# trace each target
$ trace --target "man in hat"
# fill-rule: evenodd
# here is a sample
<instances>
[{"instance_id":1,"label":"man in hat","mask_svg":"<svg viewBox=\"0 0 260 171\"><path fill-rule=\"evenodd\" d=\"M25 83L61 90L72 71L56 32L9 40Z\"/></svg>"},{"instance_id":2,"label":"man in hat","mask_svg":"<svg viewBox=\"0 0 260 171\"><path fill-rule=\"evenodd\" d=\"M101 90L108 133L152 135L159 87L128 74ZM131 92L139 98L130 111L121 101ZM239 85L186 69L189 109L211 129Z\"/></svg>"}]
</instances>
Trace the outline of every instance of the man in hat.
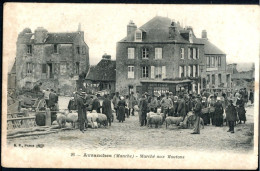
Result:
<instances>
[{"instance_id":1,"label":"man in hat","mask_svg":"<svg viewBox=\"0 0 260 171\"><path fill-rule=\"evenodd\" d=\"M134 95L134 92L132 91L129 98L129 107L128 105L129 109L129 116L132 112L132 116L134 116L134 107L136 104L137 100Z\"/></svg>"},{"instance_id":2,"label":"man in hat","mask_svg":"<svg viewBox=\"0 0 260 171\"><path fill-rule=\"evenodd\" d=\"M234 132L234 126L237 119L237 114L235 106L233 105L233 101L231 100L230 99L228 105L227 103L226 114L226 119L228 123L229 127L229 130L227 132L235 133Z\"/></svg>"},{"instance_id":3,"label":"man in hat","mask_svg":"<svg viewBox=\"0 0 260 171\"><path fill-rule=\"evenodd\" d=\"M200 134L200 118L202 106L201 102L201 98L198 94L198 96L196 96L195 106L193 110L196 117L195 124L194 122L195 127L192 133L190 134Z\"/></svg>"},{"instance_id":4,"label":"man in hat","mask_svg":"<svg viewBox=\"0 0 260 171\"><path fill-rule=\"evenodd\" d=\"M100 114L100 104L99 97L100 99L100 94L96 94L98 95L96 97L95 95L92 103L92 110L96 110L98 114L99 112Z\"/></svg>"},{"instance_id":5,"label":"man in hat","mask_svg":"<svg viewBox=\"0 0 260 171\"><path fill-rule=\"evenodd\" d=\"M44 99L48 108L49 108L49 98L50 92L48 88L43 92L44 94Z\"/></svg>"},{"instance_id":6,"label":"man in hat","mask_svg":"<svg viewBox=\"0 0 260 171\"><path fill-rule=\"evenodd\" d=\"M84 122L85 124L84 109L85 108L84 99L85 94L83 91L78 98L77 101L78 116L79 128L82 133L84 133Z\"/></svg>"},{"instance_id":7,"label":"man in hat","mask_svg":"<svg viewBox=\"0 0 260 171\"><path fill-rule=\"evenodd\" d=\"M161 103L162 109L163 107L164 118L166 118L167 114L169 114L170 109L173 107L173 103L170 97L169 96L169 92L166 92L166 96L162 99Z\"/></svg>"},{"instance_id":8,"label":"man in hat","mask_svg":"<svg viewBox=\"0 0 260 171\"><path fill-rule=\"evenodd\" d=\"M117 117L118 111L118 103L120 100L119 96L119 92L116 92L115 96L113 98L112 103L113 103L116 114Z\"/></svg>"},{"instance_id":9,"label":"man in hat","mask_svg":"<svg viewBox=\"0 0 260 171\"><path fill-rule=\"evenodd\" d=\"M183 95L181 94L179 95L179 99L177 113L179 117L183 117L183 119L186 115L186 104L184 98L183 100Z\"/></svg>"},{"instance_id":10,"label":"man in hat","mask_svg":"<svg viewBox=\"0 0 260 171\"><path fill-rule=\"evenodd\" d=\"M148 109L148 102L145 94L143 94L139 104L139 106L141 113L140 112L141 116L140 115L141 122L141 126L145 126L147 123L147 118L146 120Z\"/></svg>"},{"instance_id":11,"label":"man in hat","mask_svg":"<svg viewBox=\"0 0 260 171\"><path fill-rule=\"evenodd\" d=\"M102 106L102 113L106 115L107 117L107 121L108 119L109 126L111 126L112 114L111 102L108 96L108 95L105 94L104 96L104 100Z\"/></svg>"}]
</instances>

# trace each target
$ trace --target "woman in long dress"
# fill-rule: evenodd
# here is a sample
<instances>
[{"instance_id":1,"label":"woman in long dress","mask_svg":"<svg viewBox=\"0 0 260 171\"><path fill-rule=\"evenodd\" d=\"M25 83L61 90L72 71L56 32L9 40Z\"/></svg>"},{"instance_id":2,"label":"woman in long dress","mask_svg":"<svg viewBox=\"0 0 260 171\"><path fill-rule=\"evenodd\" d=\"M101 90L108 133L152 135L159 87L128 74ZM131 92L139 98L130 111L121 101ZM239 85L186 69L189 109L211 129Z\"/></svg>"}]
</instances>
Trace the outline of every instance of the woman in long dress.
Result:
<instances>
[{"instance_id":1,"label":"woman in long dress","mask_svg":"<svg viewBox=\"0 0 260 171\"><path fill-rule=\"evenodd\" d=\"M242 99L242 95L240 95L237 100L236 103L237 111L239 118L240 123L239 121L240 124L242 120L243 121L244 121L245 124L246 118L245 112L246 113L244 106L244 100Z\"/></svg>"},{"instance_id":2,"label":"woman in long dress","mask_svg":"<svg viewBox=\"0 0 260 171\"><path fill-rule=\"evenodd\" d=\"M126 121L125 120L125 111L126 103L123 96L122 97L121 95L120 100L118 103L118 109L119 107L118 111L118 115L117 118L119 121L120 122Z\"/></svg>"}]
</instances>

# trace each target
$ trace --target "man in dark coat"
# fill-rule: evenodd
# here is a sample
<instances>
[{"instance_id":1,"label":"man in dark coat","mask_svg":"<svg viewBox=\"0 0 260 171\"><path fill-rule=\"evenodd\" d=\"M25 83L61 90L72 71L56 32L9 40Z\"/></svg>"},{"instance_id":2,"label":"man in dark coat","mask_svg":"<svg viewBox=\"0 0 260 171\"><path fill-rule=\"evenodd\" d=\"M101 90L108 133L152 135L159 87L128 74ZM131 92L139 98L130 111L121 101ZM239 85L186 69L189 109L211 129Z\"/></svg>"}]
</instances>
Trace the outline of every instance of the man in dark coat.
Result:
<instances>
[{"instance_id":1,"label":"man in dark coat","mask_svg":"<svg viewBox=\"0 0 260 171\"><path fill-rule=\"evenodd\" d=\"M98 112L96 113L100 113L100 103L99 99L100 95L98 93L97 96L98 97L94 97L92 105L92 110L96 110Z\"/></svg>"},{"instance_id":2,"label":"man in dark coat","mask_svg":"<svg viewBox=\"0 0 260 171\"><path fill-rule=\"evenodd\" d=\"M184 118L186 115L186 106L185 102L183 98L183 95L181 94L179 95L180 101L179 99L178 106L177 113L179 116Z\"/></svg>"},{"instance_id":3,"label":"man in dark coat","mask_svg":"<svg viewBox=\"0 0 260 171\"><path fill-rule=\"evenodd\" d=\"M242 95L240 94L238 98L236 103L237 111L239 118L240 122L238 123L241 123L241 121L244 121L245 124L246 118L245 112L246 113L244 106L244 100L242 99Z\"/></svg>"},{"instance_id":4,"label":"man in dark coat","mask_svg":"<svg viewBox=\"0 0 260 171\"><path fill-rule=\"evenodd\" d=\"M145 95L143 95L141 100L140 101L141 116L141 126L145 126L147 123L147 118L146 120L148 108L148 102Z\"/></svg>"},{"instance_id":5,"label":"man in dark coat","mask_svg":"<svg viewBox=\"0 0 260 171\"><path fill-rule=\"evenodd\" d=\"M228 123L229 127L229 130L227 132L235 133L234 132L234 125L237 119L237 114L235 106L234 107L233 102L231 99L227 105L226 112L226 119Z\"/></svg>"},{"instance_id":6,"label":"man in dark coat","mask_svg":"<svg viewBox=\"0 0 260 171\"><path fill-rule=\"evenodd\" d=\"M254 91L253 93L252 89L250 89L249 99L251 102L252 105L254 102Z\"/></svg>"},{"instance_id":7,"label":"man in dark coat","mask_svg":"<svg viewBox=\"0 0 260 171\"><path fill-rule=\"evenodd\" d=\"M51 89L51 91L49 95L49 108L51 108L55 106L56 100L56 96L53 89Z\"/></svg>"},{"instance_id":8,"label":"man in dark coat","mask_svg":"<svg viewBox=\"0 0 260 171\"><path fill-rule=\"evenodd\" d=\"M111 106L111 102L108 98L107 95L104 95L104 99L105 98L103 102L102 109L102 113L106 115L109 123L109 126L111 126L112 112Z\"/></svg>"},{"instance_id":9,"label":"man in dark coat","mask_svg":"<svg viewBox=\"0 0 260 171\"><path fill-rule=\"evenodd\" d=\"M84 117L85 119L84 115L84 111L83 111L85 106L84 104L84 100L83 96L86 95L81 93L77 100L78 116L79 128L82 133L84 133L84 125L85 121Z\"/></svg>"},{"instance_id":10,"label":"man in dark coat","mask_svg":"<svg viewBox=\"0 0 260 171\"><path fill-rule=\"evenodd\" d=\"M70 100L68 105L68 109L71 113L72 110L77 110L77 105L74 97L71 99Z\"/></svg>"},{"instance_id":11,"label":"man in dark coat","mask_svg":"<svg viewBox=\"0 0 260 171\"><path fill-rule=\"evenodd\" d=\"M219 101L221 100L220 97L217 97L217 101L214 106L215 108L215 122L216 126L223 126L223 115L224 111L222 103Z\"/></svg>"},{"instance_id":12,"label":"man in dark coat","mask_svg":"<svg viewBox=\"0 0 260 171\"><path fill-rule=\"evenodd\" d=\"M194 113L196 117L195 124L194 122L195 127L192 133L190 134L200 134L200 119L202 107L201 101L201 97L199 95L196 97L195 106L193 109Z\"/></svg>"}]
</instances>

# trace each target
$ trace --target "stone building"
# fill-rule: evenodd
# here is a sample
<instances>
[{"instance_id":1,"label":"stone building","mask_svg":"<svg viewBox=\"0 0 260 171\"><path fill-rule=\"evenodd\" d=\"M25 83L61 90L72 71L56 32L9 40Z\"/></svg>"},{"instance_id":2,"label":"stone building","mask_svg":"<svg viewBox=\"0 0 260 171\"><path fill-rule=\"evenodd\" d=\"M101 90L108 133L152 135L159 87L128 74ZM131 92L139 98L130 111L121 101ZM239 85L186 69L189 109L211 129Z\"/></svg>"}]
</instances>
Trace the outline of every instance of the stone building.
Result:
<instances>
[{"instance_id":1,"label":"stone building","mask_svg":"<svg viewBox=\"0 0 260 171\"><path fill-rule=\"evenodd\" d=\"M90 67L90 69L87 75L85 81L86 85L86 89L87 93L89 93L93 94L99 91L105 91L105 93L109 93L110 94L115 93L116 75L116 61L112 60L111 59L111 55L104 54L102 57L101 61L95 66Z\"/></svg>"},{"instance_id":2,"label":"stone building","mask_svg":"<svg viewBox=\"0 0 260 171\"><path fill-rule=\"evenodd\" d=\"M172 92L175 94L179 91L184 89L190 92L193 91L199 92L202 87L206 88L206 84L202 85L202 78L206 78L206 71L204 65L205 61L204 54L204 41L195 37L192 27L182 28L179 22L175 22L168 18L156 16L145 24L138 28L131 20L127 27L127 36L117 43L116 58L116 90L123 94L127 94L133 91L138 91L141 93L147 92L150 94L161 94L167 92Z\"/></svg>"},{"instance_id":3,"label":"stone building","mask_svg":"<svg viewBox=\"0 0 260 171\"><path fill-rule=\"evenodd\" d=\"M51 88L60 91L61 94L68 94L72 93L76 89L79 78L84 78L89 68L89 48L84 40L84 32L80 30L80 24L78 30L74 32L58 33L49 33L45 28L38 27L33 34L31 29L27 28L22 31L18 36L17 42L16 63L16 81L17 89L20 89L24 87L31 88L38 82L42 82L42 89Z\"/></svg>"},{"instance_id":4,"label":"stone building","mask_svg":"<svg viewBox=\"0 0 260 171\"><path fill-rule=\"evenodd\" d=\"M231 88L231 74L227 69L226 58L226 54L208 40L206 30L202 30L202 37L201 41L205 44L204 48L206 63L205 62L206 70L206 75L207 73L206 80L204 78L202 82L206 82L206 88L209 89L224 89Z\"/></svg>"}]
</instances>

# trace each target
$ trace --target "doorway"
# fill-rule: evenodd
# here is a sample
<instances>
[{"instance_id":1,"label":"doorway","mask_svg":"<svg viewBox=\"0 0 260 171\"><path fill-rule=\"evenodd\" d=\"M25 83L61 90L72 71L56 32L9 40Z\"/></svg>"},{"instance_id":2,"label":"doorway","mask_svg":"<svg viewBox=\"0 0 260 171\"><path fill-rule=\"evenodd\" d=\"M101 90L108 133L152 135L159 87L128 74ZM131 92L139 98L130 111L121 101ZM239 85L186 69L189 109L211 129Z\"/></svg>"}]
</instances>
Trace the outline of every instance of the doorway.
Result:
<instances>
[{"instance_id":1,"label":"doorway","mask_svg":"<svg viewBox=\"0 0 260 171\"><path fill-rule=\"evenodd\" d=\"M53 78L53 64L51 63L47 63L47 78Z\"/></svg>"}]
</instances>

